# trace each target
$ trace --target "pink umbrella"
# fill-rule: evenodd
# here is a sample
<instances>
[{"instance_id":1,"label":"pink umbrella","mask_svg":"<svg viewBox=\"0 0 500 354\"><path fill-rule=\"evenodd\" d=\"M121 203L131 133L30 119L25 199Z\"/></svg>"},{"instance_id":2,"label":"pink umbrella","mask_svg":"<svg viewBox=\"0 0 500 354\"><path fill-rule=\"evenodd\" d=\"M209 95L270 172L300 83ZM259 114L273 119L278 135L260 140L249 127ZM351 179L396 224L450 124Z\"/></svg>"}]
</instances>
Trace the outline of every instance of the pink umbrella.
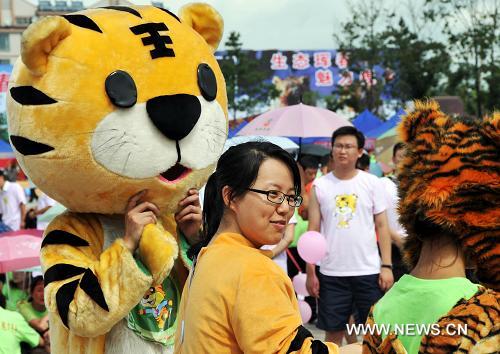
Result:
<instances>
[{"instance_id":1,"label":"pink umbrella","mask_svg":"<svg viewBox=\"0 0 500 354\"><path fill-rule=\"evenodd\" d=\"M257 117L240 130L236 135L254 135L277 136L306 138L321 137L331 137L333 131L342 126L353 126L349 121L337 114L329 110L311 106L300 103L300 104L284 107L269 111Z\"/></svg>"},{"instance_id":2,"label":"pink umbrella","mask_svg":"<svg viewBox=\"0 0 500 354\"><path fill-rule=\"evenodd\" d=\"M0 273L24 269L40 265L40 256L39 256L42 238L29 235L17 235L19 236L4 237L0 237Z\"/></svg>"},{"instance_id":3,"label":"pink umbrella","mask_svg":"<svg viewBox=\"0 0 500 354\"><path fill-rule=\"evenodd\" d=\"M43 234L44 230L34 229L23 229L15 231L11 231L0 233L0 237L4 237L7 236L9 237L23 235L28 235L40 237L43 237Z\"/></svg>"}]
</instances>

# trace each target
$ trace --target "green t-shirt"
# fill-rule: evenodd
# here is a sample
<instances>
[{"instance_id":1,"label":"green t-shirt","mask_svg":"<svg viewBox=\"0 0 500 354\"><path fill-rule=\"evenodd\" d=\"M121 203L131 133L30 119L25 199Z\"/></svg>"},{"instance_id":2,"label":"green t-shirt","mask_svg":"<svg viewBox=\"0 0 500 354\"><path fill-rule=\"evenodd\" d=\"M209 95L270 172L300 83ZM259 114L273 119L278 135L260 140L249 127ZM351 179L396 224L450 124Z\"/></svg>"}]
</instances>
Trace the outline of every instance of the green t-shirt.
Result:
<instances>
[{"instance_id":1,"label":"green t-shirt","mask_svg":"<svg viewBox=\"0 0 500 354\"><path fill-rule=\"evenodd\" d=\"M373 313L375 323L379 325L384 324L389 325L392 332L399 324L401 329L403 324L428 325L436 323L438 319L450 311L461 298L470 299L478 290L478 285L471 282L465 278L458 277L434 280L422 279L409 275L404 275L379 301L375 306ZM416 331L415 335L404 335L397 333L400 340L409 354L417 353L422 339L425 333L420 334ZM388 333L381 333L384 338Z\"/></svg>"},{"instance_id":2,"label":"green t-shirt","mask_svg":"<svg viewBox=\"0 0 500 354\"><path fill-rule=\"evenodd\" d=\"M22 300L26 300L28 299L28 295L26 291L21 290L17 288L9 287L9 290L7 285L3 285L2 292L6 299L6 309L9 310L13 311L17 311L17 303L21 301Z\"/></svg>"},{"instance_id":3,"label":"green t-shirt","mask_svg":"<svg viewBox=\"0 0 500 354\"><path fill-rule=\"evenodd\" d=\"M31 347L35 347L39 344L40 338L39 334L33 329L19 313L12 311L6 310L0 307L0 354L21 354L20 342L27 342Z\"/></svg>"},{"instance_id":4,"label":"green t-shirt","mask_svg":"<svg viewBox=\"0 0 500 354\"><path fill-rule=\"evenodd\" d=\"M36 310L32 305L32 303L24 300L21 300L17 305L17 310L25 319L28 322L34 319L40 319L47 315L47 310L41 311Z\"/></svg>"},{"instance_id":5,"label":"green t-shirt","mask_svg":"<svg viewBox=\"0 0 500 354\"><path fill-rule=\"evenodd\" d=\"M306 232L307 232L308 226L308 221L303 219L302 218L298 212L296 210L295 215L295 217L297 221L294 231L294 238L292 242L290 243L289 248L296 247L297 247L297 243L300 237Z\"/></svg>"}]
</instances>

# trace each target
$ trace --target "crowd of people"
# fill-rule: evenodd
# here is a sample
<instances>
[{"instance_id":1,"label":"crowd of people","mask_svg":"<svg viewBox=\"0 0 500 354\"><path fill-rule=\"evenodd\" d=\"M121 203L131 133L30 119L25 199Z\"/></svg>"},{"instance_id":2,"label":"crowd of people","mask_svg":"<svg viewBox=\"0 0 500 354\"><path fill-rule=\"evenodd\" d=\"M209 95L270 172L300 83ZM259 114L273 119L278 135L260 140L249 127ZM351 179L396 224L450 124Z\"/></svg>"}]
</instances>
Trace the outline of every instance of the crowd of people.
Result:
<instances>
[{"instance_id":1,"label":"crowd of people","mask_svg":"<svg viewBox=\"0 0 500 354\"><path fill-rule=\"evenodd\" d=\"M39 271L1 274L0 283L0 353L25 353L42 354L50 352L49 328L48 315L44 300L44 286L43 277ZM26 191L17 181L24 176L17 163L12 163L6 170L0 170L0 232L18 231L24 229L33 229L44 230L48 223L38 218L52 207L56 202L41 191L31 188ZM15 330L15 336L9 335L6 331L10 331Z\"/></svg>"},{"instance_id":2,"label":"crowd of people","mask_svg":"<svg viewBox=\"0 0 500 354\"><path fill-rule=\"evenodd\" d=\"M320 161L310 156L300 156L297 162L287 152L273 144L264 142L251 142L232 147L222 155L205 188L203 211L190 209L190 213L201 214L192 227L202 229L201 239L188 252L194 263L182 294L175 348L178 353L267 352L313 352L336 352L342 344L358 342L360 338L346 332L346 324L362 324L374 316L381 321L405 321L399 317L411 314L412 294L418 294L429 278L437 277L435 273L429 274L429 264L438 261L432 257L432 246L423 246L423 256L409 277L400 252L406 236L405 228L398 221L398 167L406 152L405 144L399 143L393 147L394 172L380 179L368 172L370 158L364 150L364 135L353 127L343 127L333 132L331 153ZM24 273L14 273L11 278L4 276L0 308L0 352L19 353L17 342L24 342L33 348L32 353L50 353L49 323L43 296L43 278L39 276L27 279ZM433 318L465 295L469 297L477 292L478 286L465 277L465 260L462 252L452 260L457 248L444 233L439 239L440 254L450 258L453 266L443 270L450 280L433 283L433 295L447 287L457 289L429 318ZM4 174L0 172L0 185L3 195L1 204L4 223L14 230L24 227L25 196L15 183L5 180ZM316 340L303 325L291 280L298 272L307 272L308 302L313 310L312 322L325 333L324 341ZM326 257L317 264L308 264L301 259L297 251L297 240L307 230L320 232L326 238ZM132 230L138 243L142 228L159 216L156 208L148 203L149 207L131 208L126 215L128 233ZM410 354L417 351L421 336L401 339ZM15 328L19 335L14 339L7 339L5 328ZM195 192L183 208L199 204ZM32 213L42 213L51 207L45 202ZM390 312L395 303L409 311ZM181 211L176 216L179 220L189 213ZM394 290L383 296L396 283Z\"/></svg>"}]
</instances>

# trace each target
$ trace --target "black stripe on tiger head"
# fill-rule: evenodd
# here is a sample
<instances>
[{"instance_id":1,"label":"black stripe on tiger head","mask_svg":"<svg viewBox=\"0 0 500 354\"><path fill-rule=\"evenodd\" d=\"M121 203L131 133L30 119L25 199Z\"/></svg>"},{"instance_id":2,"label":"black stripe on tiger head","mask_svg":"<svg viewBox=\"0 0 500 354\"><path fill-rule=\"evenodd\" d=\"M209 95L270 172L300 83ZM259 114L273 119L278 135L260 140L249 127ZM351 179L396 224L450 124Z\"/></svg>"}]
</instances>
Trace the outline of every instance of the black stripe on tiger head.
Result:
<instances>
[{"instance_id":1,"label":"black stripe on tiger head","mask_svg":"<svg viewBox=\"0 0 500 354\"><path fill-rule=\"evenodd\" d=\"M11 135L10 140L15 149L20 153L25 156L32 155L38 155L54 150L52 146L31 140L27 138L20 136Z\"/></svg>"},{"instance_id":2,"label":"black stripe on tiger head","mask_svg":"<svg viewBox=\"0 0 500 354\"><path fill-rule=\"evenodd\" d=\"M136 10L132 8L124 6L105 6L107 7L102 7L100 8L125 12L129 13L142 19L142 17L140 13Z\"/></svg>"},{"instance_id":3,"label":"black stripe on tiger head","mask_svg":"<svg viewBox=\"0 0 500 354\"><path fill-rule=\"evenodd\" d=\"M175 14L168 10L164 8L160 7L156 7L156 8L165 12L176 19L179 22L181 22L178 16L175 15Z\"/></svg>"},{"instance_id":4,"label":"black stripe on tiger head","mask_svg":"<svg viewBox=\"0 0 500 354\"><path fill-rule=\"evenodd\" d=\"M57 101L47 95L43 92L39 90L32 86L18 86L16 87L12 87L10 90L11 97L18 103L25 106L34 105L46 105L50 104L57 103Z\"/></svg>"},{"instance_id":5,"label":"black stripe on tiger head","mask_svg":"<svg viewBox=\"0 0 500 354\"><path fill-rule=\"evenodd\" d=\"M67 15L61 15L72 24L79 27L84 28L95 31L101 33L102 33L102 31L96 23L90 18L84 15L80 14L71 14Z\"/></svg>"}]
</instances>

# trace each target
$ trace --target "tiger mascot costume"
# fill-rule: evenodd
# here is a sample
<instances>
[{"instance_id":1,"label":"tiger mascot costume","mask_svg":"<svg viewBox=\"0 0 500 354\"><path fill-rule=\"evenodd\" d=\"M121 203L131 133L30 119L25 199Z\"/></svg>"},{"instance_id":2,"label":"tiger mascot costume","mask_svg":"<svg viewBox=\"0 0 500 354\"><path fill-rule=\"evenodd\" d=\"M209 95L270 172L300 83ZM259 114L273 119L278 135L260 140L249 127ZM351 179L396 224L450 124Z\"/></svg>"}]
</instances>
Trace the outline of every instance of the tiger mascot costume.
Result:
<instances>
[{"instance_id":1,"label":"tiger mascot costume","mask_svg":"<svg viewBox=\"0 0 500 354\"><path fill-rule=\"evenodd\" d=\"M211 6L191 3L181 10L179 17L165 9L150 6L97 8L61 16L46 17L31 25L23 34L21 56L14 68L9 85L8 118L10 139L22 168L40 189L67 207L68 211L54 219L45 232L41 250L41 260L45 278L45 301L49 312L51 347L52 353L141 353L164 353L172 351L180 293L187 274L187 259L182 255L188 246L177 234L174 213L190 188L199 188L205 183L223 149L227 133L227 102L224 78L213 54L222 36L222 18ZM137 251L133 254L123 245L124 213L130 196L147 189L144 200L156 204L162 213L157 223L145 226ZM158 289L165 298L144 308L141 300L152 289Z\"/></svg>"},{"instance_id":2,"label":"tiger mascot costume","mask_svg":"<svg viewBox=\"0 0 500 354\"><path fill-rule=\"evenodd\" d=\"M404 246L405 258L411 269L417 264L423 244L417 220L430 220L451 235L458 235L457 241L467 258L474 263L477 278L484 286L475 287L477 292L467 299L463 298L438 319L436 332L423 334L418 353L498 353L500 349L500 250L500 114L496 113L483 119L451 118L440 111L437 102L431 101L425 103L417 102L414 111L405 116L399 128L400 135L407 147L407 155L401 163L399 178L400 207L400 221L406 228L408 234ZM384 338L381 333L366 334L363 343L363 353L408 353L396 334L392 331ZM368 317L367 324L375 328L374 311L376 304ZM448 330L450 324L454 329L467 327L467 333Z\"/></svg>"}]
</instances>

